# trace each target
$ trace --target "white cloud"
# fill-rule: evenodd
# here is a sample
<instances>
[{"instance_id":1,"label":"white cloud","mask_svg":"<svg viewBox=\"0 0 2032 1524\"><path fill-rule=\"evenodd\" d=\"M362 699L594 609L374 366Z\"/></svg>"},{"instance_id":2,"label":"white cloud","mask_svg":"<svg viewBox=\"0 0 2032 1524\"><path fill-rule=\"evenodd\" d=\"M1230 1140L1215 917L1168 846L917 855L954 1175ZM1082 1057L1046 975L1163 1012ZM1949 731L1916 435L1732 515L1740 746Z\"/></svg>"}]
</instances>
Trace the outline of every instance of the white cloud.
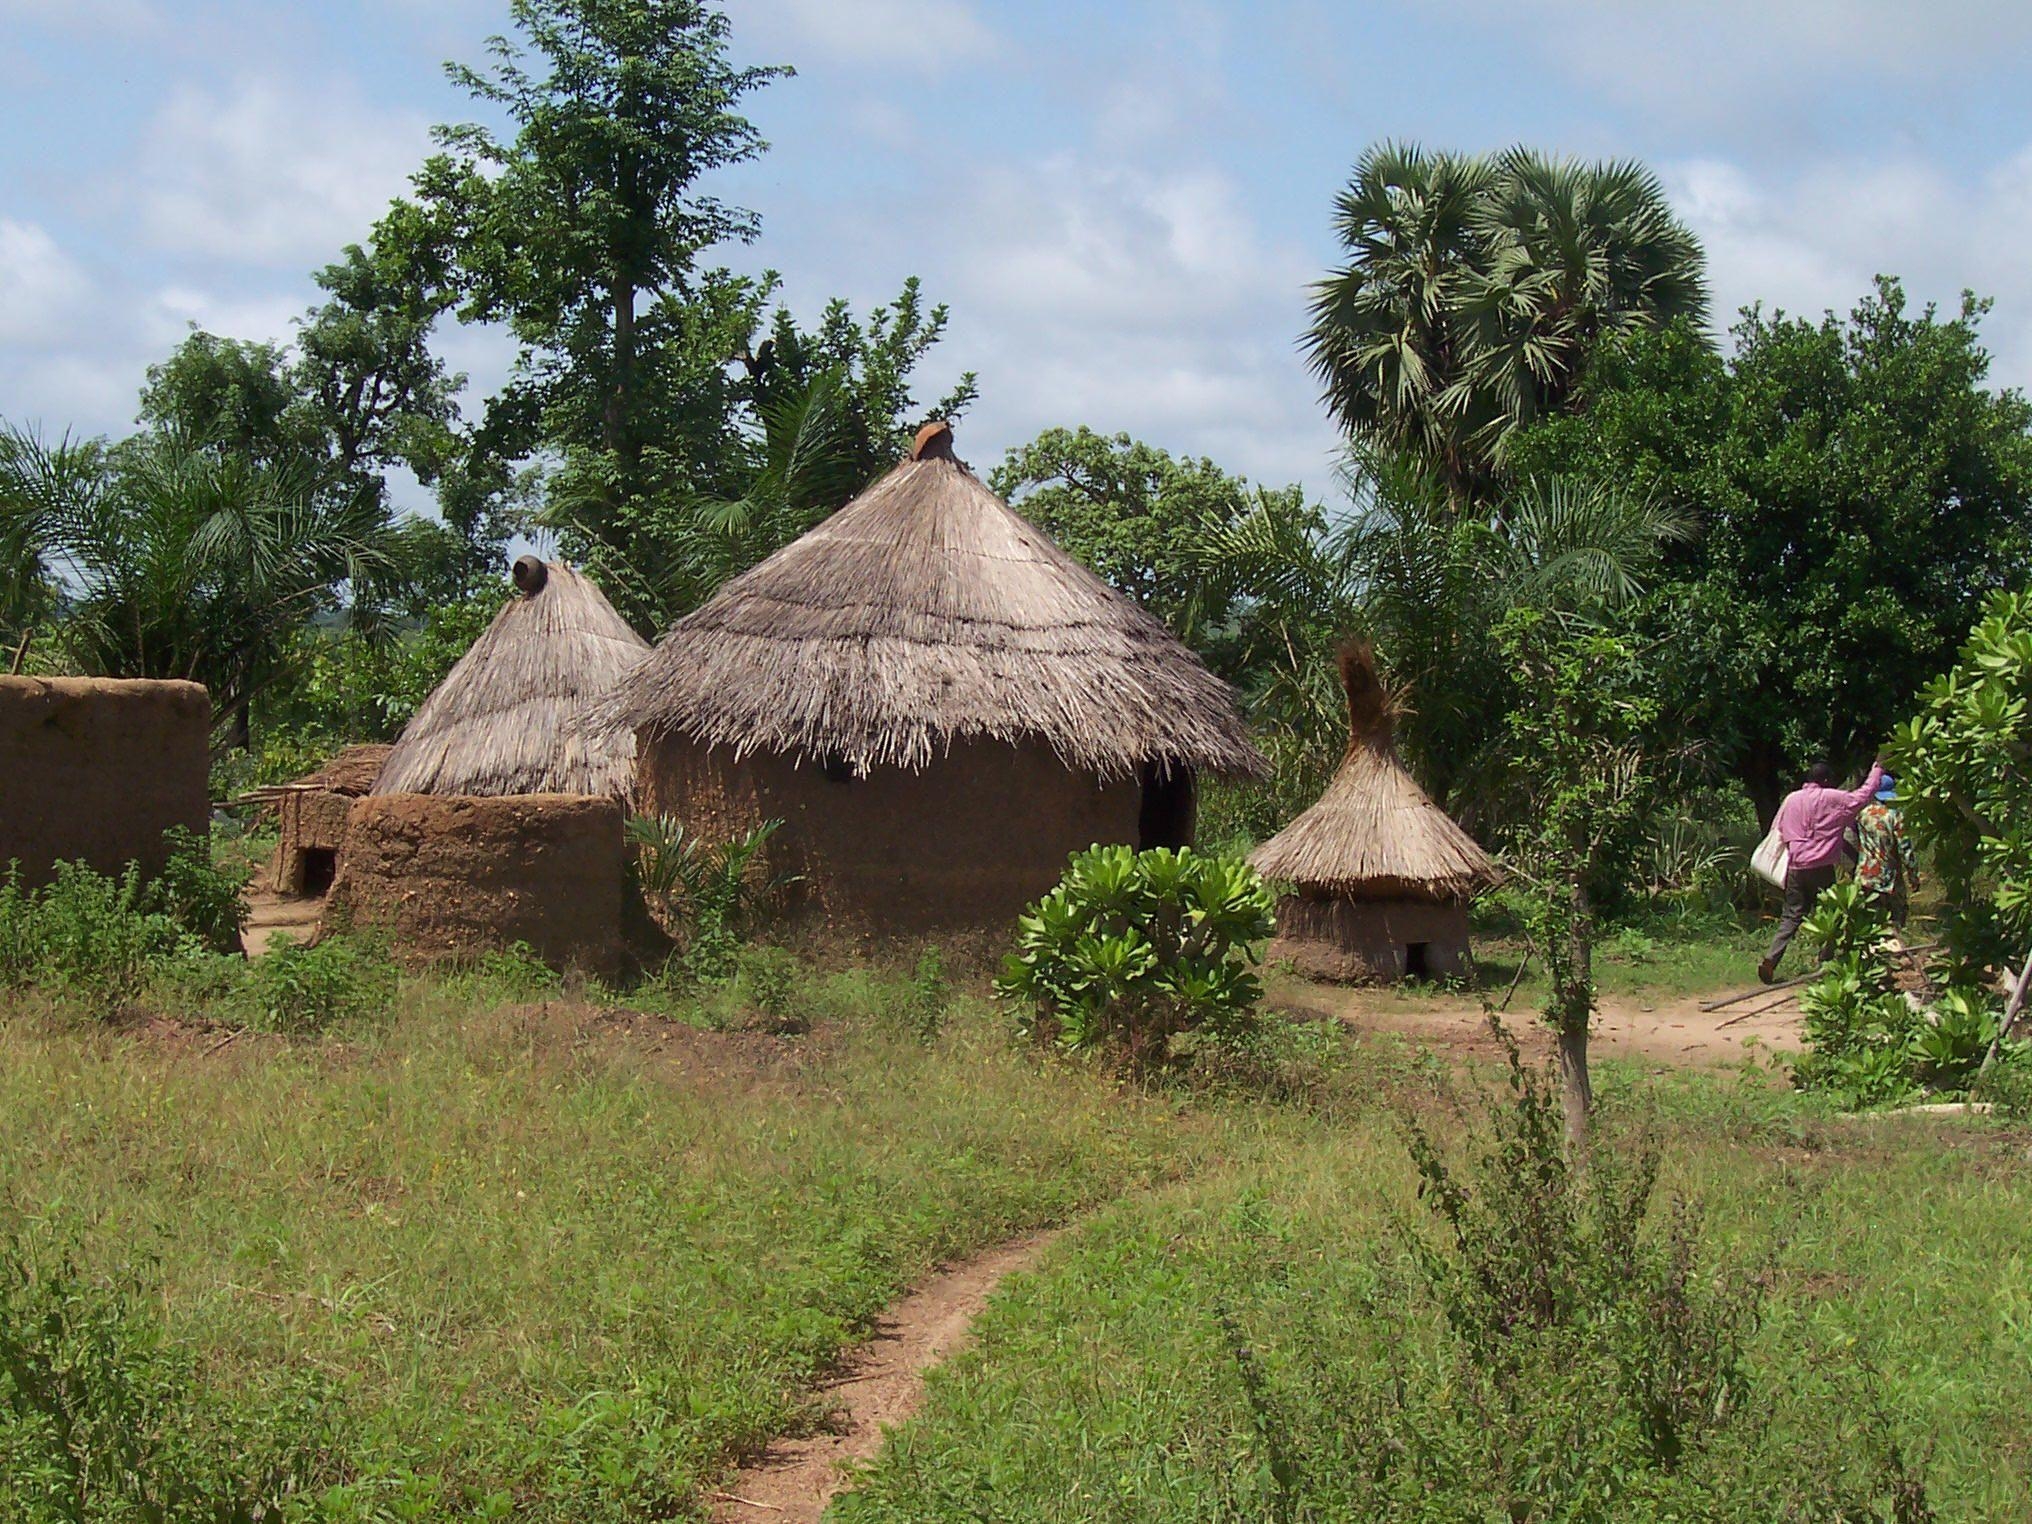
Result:
<instances>
[{"instance_id":1,"label":"white cloud","mask_svg":"<svg viewBox=\"0 0 2032 1524\"><path fill-rule=\"evenodd\" d=\"M186 84L171 93L148 128L137 171L139 217L148 240L165 251L242 264L308 268L332 258L345 243L362 240L429 150L428 121L417 112L388 112L347 89L291 87L274 80L248 79L221 93Z\"/></svg>"},{"instance_id":2,"label":"white cloud","mask_svg":"<svg viewBox=\"0 0 2032 1524\"><path fill-rule=\"evenodd\" d=\"M850 248L859 285L892 290L896 273L919 269L931 296L952 303L952 329L933 359L941 368L979 370L983 399L961 428L960 453L984 469L1047 426L1086 424L1104 432L1127 431L1179 453L1210 455L1226 467L1277 485L1300 478L1322 493L1330 481L1335 439L1296 348L1313 266L1303 251L1266 239L1234 181L1212 169L1148 170L1068 153L1038 163L989 166L951 191L888 207L852 239L828 241L809 261L820 281L840 281L840 254Z\"/></svg>"},{"instance_id":3,"label":"white cloud","mask_svg":"<svg viewBox=\"0 0 2032 1524\"><path fill-rule=\"evenodd\" d=\"M1730 163L1701 159L1665 168L1672 199L1707 246L1717 319L1727 322L1742 305L1754 300L1812 318L1827 310L1846 314L1880 272L1903 277L1912 296L1952 311L1964 287L1994 298L1997 306L1982 328L1997 361L1993 381L2032 387L2032 274L2021 254L2032 233L2032 147L1971 180L1960 180L1927 161L1911 157L1817 160L1762 178Z\"/></svg>"},{"instance_id":4,"label":"white cloud","mask_svg":"<svg viewBox=\"0 0 2032 1524\"><path fill-rule=\"evenodd\" d=\"M2032 40L2032 7L2018 0L1809 0L1705 0L1699 5L1673 5L1644 0L1446 0L1451 9L1484 27L1512 33L1551 63L1629 107L1688 120L1723 122L1750 106L1761 115L1797 109L1801 92L1825 84L1867 89L1860 76L1896 80L1959 78L1994 61L2017 57Z\"/></svg>"},{"instance_id":5,"label":"white cloud","mask_svg":"<svg viewBox=\"0 0 2032 1524\"><path fill-rule=\"evenodd\" d=\"M936 75L955 64L981 60L999 52L1001 41L970 0L749 0L740 13L745 50L760 55L777 49L799 66L814 59L845 64L870 64Z\"/></svg>"},{"instance_id":6,"label":"white cloud","mask_svg":"<svg viewBox=\"0 0 2032 1524\"><path fill-rule=\"evenodd\" d=\"M84 273L41 225L0 217L0 345L25 347L51 345L65 340L81 313L89 287Z\"/></svg>"}]
</instances>

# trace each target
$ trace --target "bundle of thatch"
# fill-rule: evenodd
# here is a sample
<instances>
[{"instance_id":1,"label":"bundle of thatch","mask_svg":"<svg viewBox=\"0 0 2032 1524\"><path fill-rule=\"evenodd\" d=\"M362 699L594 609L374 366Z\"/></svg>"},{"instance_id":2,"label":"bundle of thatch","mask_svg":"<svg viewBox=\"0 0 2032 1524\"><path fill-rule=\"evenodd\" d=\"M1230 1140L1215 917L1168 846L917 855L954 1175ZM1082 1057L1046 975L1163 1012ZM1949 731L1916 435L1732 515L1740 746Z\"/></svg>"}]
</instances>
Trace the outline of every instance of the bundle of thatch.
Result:
<instances>
[{"instance_id":1,"label":"bundle of thatch","mask_svg":"<svg viewBox=\"0 0 2032 1524\"><path fill-rule=\"evenodd\" d=\"M949 426L927 425L909 458L814 530L724 586L711 601L681 621L597 713L607 726L731 749L810 758L863 775L882 765L918 769L964 742L1044 743L1066 766L1105 778L1135 777L1150 768L1250 776L1263 768L1228 691L1162 623L1080 565L979 481L954 455Z\"/></svg>"},{"instance_id":2,"label":"bundle of thatch","mask_svg":"<svg viewBox=\"0 0 2032 1524\"><path fill-rule=\"evenodd\" d=\"M423 704L404 730L374 785L373 794L501 795L551 793L629 797L633 789L634 738L622 732L590 736L575 724L587 704L612 690L648 653L647 643L617 614L592 580L567 567L524 556L514 566L515 593L487 629Z\"/></svg>"},{"instance_id":3,"label":"bundle of thatch","mask_svg":"<svg viewBox=\"0 0 2032 1524\"><path fill-rule=\"evenodd\" d=\"M1321 798L1254 853L1251 861L1265 877L1289 882L1309 891L1360 899L1466 900L1496 880L1494 865L1475 841L1426 795L1399 760L1394 743L1395 708L1377 673L1369 644L1357 641L1344 645L1337 659L1349 703L1351 735L1347 753Z\"/></svg>"},{"instance_id":4,"label":"bundle of thatch","mask_svg":"<svg viewBox=\"0 0 2032 1524\"><path fill-rule=\"evenodd\" d=\"M1353 641L1340 652L1339 667L1350 707L1351 735L1348 751L1321 799L1255 852L1250 860L1266 877L1291 883L1296 891L1279 899L1278 934L1269 954L1319 978L1358 981L1465 974L1470 958L1466 902L1498 876L1483 850L1425 794L1400 763L1394 746L1394 707L1376 672L1369 645Z\"/></svg>"},{"instance_id":5,"label":"bundle of thatch","mask_svg":"<svg viewBox=\"0 0 2032 1524\"><path fill-rule=\"evenodd\" d=\"M360 797L369 793L394 747L381 743L360 743L345 747L321 767L287 783L260 786L241 795L240 802L246 804L272 805L286 794L299 791L322 792L348 797Z\"/></svg>"}]
</instances>

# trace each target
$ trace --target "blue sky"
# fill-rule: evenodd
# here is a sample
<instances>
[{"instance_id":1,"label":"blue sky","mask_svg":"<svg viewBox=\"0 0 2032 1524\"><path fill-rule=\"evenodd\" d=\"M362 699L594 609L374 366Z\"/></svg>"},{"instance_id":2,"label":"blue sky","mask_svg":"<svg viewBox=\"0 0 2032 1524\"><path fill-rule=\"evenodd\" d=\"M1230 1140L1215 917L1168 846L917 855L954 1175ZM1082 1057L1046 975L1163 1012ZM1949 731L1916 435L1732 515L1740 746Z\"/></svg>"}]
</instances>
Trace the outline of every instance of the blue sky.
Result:
<instances>
[{"instance_id":1,"label":"blue sky","mask_svg":"<svg viewBox=\"0 0 2032 1524\"><path fill-rule=\"evenodd\" d=\"M772 151L715 188L763 215L763 239L726 262L782 271L787 302L808 313L837 293L865 308L917 273L954 318L924 394L964 367L979 371L983 399L959 430L961 452L980 468L1051 423L1125 430L1275 483L1297 479L1327 491L1334 442L1296 349L1307 287L1334 259L1330 203L1361 147L1384 136L1479 149L1525 141L1563 152L1644 157L1707 243L1719 314L1755 298L1796 311L1846 310L1879 269L1904 275L1917 295L1951 303L1964 285L1997 298L1986 328L2001 384L2032 385L2032 19L2024 0L1720 0L1404 0L1193 3L947 0L733 0L740 56L799 69L751 102ZM240 337L281 339L314 294L306 274L366 230L428 148L429 124L469 114L439 67L505 26L507 0L0 0L0 405L0 418L92 433L126 427L142 371L195 323ZM509 351L498 334L453 329L442 348L481 393L503 374Z\"/></svg>"}]
</instances>

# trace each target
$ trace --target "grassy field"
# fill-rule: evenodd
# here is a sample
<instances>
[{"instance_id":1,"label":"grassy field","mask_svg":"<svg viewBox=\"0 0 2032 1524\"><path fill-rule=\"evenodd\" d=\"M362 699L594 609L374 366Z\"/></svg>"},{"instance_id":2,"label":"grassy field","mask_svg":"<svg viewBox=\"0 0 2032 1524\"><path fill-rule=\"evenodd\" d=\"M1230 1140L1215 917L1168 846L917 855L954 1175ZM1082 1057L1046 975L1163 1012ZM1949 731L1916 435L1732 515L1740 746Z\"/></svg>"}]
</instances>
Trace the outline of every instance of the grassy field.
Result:
<instances>
[{"instance_id":1,"label":"grassy field","mask_svg":"<svg viewBox=\"0 0 2032 1524\"><path fill-rule=\"evenodd\" d=\"M1141 1091L1011 1048L1003 1015L973 995L933 1009L903 976L797 972L755 1012L736 993L653 1017L543 986L513 972L403 983L391 1011L322 1039L287 1040L161 1022L120 1031L63 1021L25 999L0 1020L0 1212L34 1284L51 1286L101 1366L144 1370L105 1409L234 1475L283 1450L305 1519L691 1519L731 1459L823 1417L816 1381L890 1300L934 1265L1043 1224L1077 1224L984 1318L979 1346L936 1378L931 1401L838 1512L854 1521L1335 1518L1374 1501L1363 1456L1453 1399L1438 1314L1409 1247L1428 1228L1402 1128L1416 1114L1451 1148L1470 1133L1480 1104L1447 1100L1457 1081L1402 1048L1294 1033L1269 1067L1221 1088ZM2005 1520L2032 1514L2032 1328L2020 1283L2032 1246L2024 1136L1986 1123L1839 1120L1804 1098L1738 1074L1654 1078L1603 1066L1610 1138L1656 1137L1668 1196L1704 1203L1703 1263L1769 1283L1747 1364L1764 1424L1827 1485L1866 1485L1892 1454L1924 1478L1939 1517ZM72 1518L24 1479L20 1428L0 1446L0 1512L30 1520ZM1752 1498L1762 1449L1731 1472ZM1487 1467L1464 1448L1430 1463ZM20 1286L5 1338L21 1343Z\"/></svg>"}]
</instances>

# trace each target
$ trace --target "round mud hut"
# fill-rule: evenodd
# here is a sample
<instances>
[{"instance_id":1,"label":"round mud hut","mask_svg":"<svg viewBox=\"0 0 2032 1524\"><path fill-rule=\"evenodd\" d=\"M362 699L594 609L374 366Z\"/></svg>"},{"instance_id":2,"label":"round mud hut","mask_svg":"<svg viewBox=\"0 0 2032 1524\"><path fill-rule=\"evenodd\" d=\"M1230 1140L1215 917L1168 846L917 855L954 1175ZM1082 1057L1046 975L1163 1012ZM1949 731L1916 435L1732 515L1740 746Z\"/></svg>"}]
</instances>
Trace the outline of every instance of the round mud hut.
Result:
<instances>
[{"instance_id":1,"label":"round mud hut","mask_svg":"<svg viewBox=\"0 0 2032 1524\"><path fill-rule=\"evenodd\" d=\"M524 555L513 566L514 593L491 624L418 709L382 766L371 794L498 796L521 794L608 795L628 800L634 787L635 737L625 732L591 735L574 723L589 703L610 691L648 655L649 645L623 620L591 579L570 568Z\"/></svg>"},{"instance_id":2,"label":"round mud hut","mask_svg":"<svg viewBox=\"0 0 2032 1524\"><path fill-rule=\"evenodd\" d=\"M1252 855L1251 862L1266 878L1291 884L1296 892L1280 897L1277 934L1268 954L1313 977L1340 982L1387 982L1409 977L1444 977L1467 972L1471 958L1467 902L1498 878L1494 865L1474 840L1424 793L1399 760L1394 743L1394 711L1366 642L1345 646L1338 658L1349 707L1351 735L1346 755L1321 798Z\"/></svg>"},{"instance_id":3,"label":"round mud hut","mask_svg":"<svg viewBox=\"0 0 2032 1524\"><path fill-rule=\"evenodd\" d=\"M993 493L955 457L949 425L923 428L909 457L816 528L732 581L675 627L595 714L595 723L637 734L641 810L672 815L701 837L731 839L772 818L784 822L767 849L773 870L794 876L792 906L846 933L891 936L1001 924L1058 880L1068 854L1093 844L1186 845L1194 833L1196 775L1256 775L1263 767L1227 689L1163 624L1080 565Z\"/></svg>"}]
</instances>

